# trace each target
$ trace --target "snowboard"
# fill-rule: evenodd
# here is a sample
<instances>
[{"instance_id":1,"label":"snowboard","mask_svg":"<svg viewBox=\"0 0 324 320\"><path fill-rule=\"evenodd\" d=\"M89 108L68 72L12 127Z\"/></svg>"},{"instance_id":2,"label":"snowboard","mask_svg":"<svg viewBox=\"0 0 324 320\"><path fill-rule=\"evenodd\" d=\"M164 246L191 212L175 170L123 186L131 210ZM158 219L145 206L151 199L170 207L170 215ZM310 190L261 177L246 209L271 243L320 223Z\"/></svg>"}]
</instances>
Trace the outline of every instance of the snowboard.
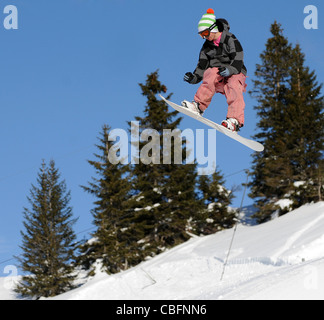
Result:
<instances>
[{"instance_id":1,"label":"snowboard","mask_svg":"<svg viewBox=\"0 0 324 320\"><path fill-rule=\"evenodd\" d=\"M264 150L264 146L260 143L256 141L242 137L237 132L233 132L223 126L212 121L193 112L186 108L187 107L180 106L166 99L161 95L159 95L167 104L177 111L182 113L207 125L215 129L225 135L239 142L249 148L253 150L258 152L262 152Z\"/></svg>"}]
</instances>

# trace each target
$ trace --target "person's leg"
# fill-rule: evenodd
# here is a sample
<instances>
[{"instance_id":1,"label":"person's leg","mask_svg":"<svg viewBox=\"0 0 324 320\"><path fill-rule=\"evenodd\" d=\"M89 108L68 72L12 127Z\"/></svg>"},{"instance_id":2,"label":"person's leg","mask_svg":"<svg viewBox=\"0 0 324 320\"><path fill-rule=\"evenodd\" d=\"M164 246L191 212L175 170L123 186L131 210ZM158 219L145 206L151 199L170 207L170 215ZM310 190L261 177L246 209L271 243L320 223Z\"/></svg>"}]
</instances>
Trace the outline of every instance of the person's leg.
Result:
<instances>
[{"instance_id":1,"label":"person's leg","mask_svg":"<svg viewBox=\"0 0 324 320\"><path fill-rule=\"evenodd\" d=\"M236 75L233 75L227 79L227 83L224 87L225 94L227 101L228 105L228 109L227 118L234 118L238 120L241 126L245 125L244 124L244 114L245 104L243 96L243 92L246 92L246 83L245 85L246 76L241 73Z\"/></svg>"},{"instance_id":2,"label":"person's leg","mask_svg":"<svg viewBox=\"0 0 324 320\"><path fill-rule=\"evenodd\" d=\"M224 94L224 78L218 74L218 68L210 68L205 71L203 78L203 81L194 97L194 99L198 104L199 102L199 107L201 111L205 111L208 107L213 97L216 92L220 92Z\"/></svg>"}]
</instances>

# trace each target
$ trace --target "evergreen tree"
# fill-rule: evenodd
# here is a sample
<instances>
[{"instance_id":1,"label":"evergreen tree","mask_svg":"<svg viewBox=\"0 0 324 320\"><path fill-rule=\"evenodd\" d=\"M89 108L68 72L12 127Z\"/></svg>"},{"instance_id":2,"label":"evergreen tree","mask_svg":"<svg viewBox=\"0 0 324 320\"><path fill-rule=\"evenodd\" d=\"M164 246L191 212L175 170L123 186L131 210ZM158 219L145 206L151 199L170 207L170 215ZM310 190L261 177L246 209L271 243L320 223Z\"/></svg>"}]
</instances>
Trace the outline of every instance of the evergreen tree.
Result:
<instances>
[{"instance_id":1,"label":"evergreen tree","mask_svg":"<svg viewBox=\"0 0 324 320\"><path fill-rule=\"evenodd\" d=\"M285 96L287 88L287 82L289 75L289 67L291 48L287 40L284 36L280 24L275 22L271 27L272 38L268 39L265 50L260 56L262 64L257 64L255 75L258 80L253 80L254 84L254 89L253 94L257 99L259 105L255 107L259 117L259 122L257 125L261 131L254 137L262 141L265 147L264 152L255 154L253 164L254 162L253 182L250 184L252 192L250 196L258 199L257 204L259 211L259 217L260 221L267 220L276 208L274 203L280 199L286 194L289 183L289 178L291 174L290 169L286 164L284 155L286 151L285 136L282 131L284 130L283 114L285 107Z\"/></svg>"},{"instance_id":2,"label":"evergreen tree","mask_svg":"<svg viewBox=\"0 0 324 320\"><path fill-rule=\"evenodd\" d=\"M167 93L167 88L158 79L158 71L148 74L146 84L140 84L142 95L146 97L147 101L144 111L144 117L135 117L139 124L139 137L144 131L153 133L145 142L141 141L138 146L139 150L145 150L149 144L148 155L156 162L144 163L143 158L137 160L131 171L134 192L132 200L133 215L131 221L134 228L134 241L141 244L135 251L140 259L157 254L167 248L189 239L188 230L190 226L190 220L198 211L198 203L195 190L196 182L196 164L184 164L186 156L186 146L183 140L180 144L182 160L179 164L174 163L175 149L175 138L165 135L165 130L170 130L177 138L176 130L183 118L175 118L178 112L169 112L166 104L155 96L159 93ZM163 154L163 147L167 139L171 147L170 163L164 163ZM157 137L154 141L153 135Z\"/></svg>"},{"instance_id":3,"label":"evergreen tree","mask_svg":"<svg viewBox=\"0 0 324 320\"><path fill-rule=\"evenodd\" d=\"M58 171L55 167L54 161L51 161L48 168L43 161L37 180L38 186L32 186L28 200L32 208L24 208L24 222L25 232L21 232L22 238L22 247L23 253L18 259L21 265L21 269L26 273L16 288L16 292L23 296L37 298L54 296L60 294L73 288L73 281L75 277L73 275L74 268L72 263L75 258L75 241L76 237L72 227L76 220L72 218L72 209L69 205L70 199L70 192L66 192L66 185L64 181L60 181L60 175Z\"/></svg>"},{"instance_id":4,"label":"evergreen tree","mask_svg":"<svg viewBox=\"0 0 324 320\"><path fill-rule=\"evenodd\" d=\"M202 200L206 208L206 209L202 211L202 218L196 223L198 224L197 228L199 232L204 235L212 234L223 229L230 228L235 224L235 210L229 207L234 196L231 191L226 189L224 186L225 182L220 171L216 171L210 176L203 175L199 177L199 189L202 195Z\"/></svg>"},{"instance_id":5,"label":"evergreen tree","mask_svg":"<svg viewBox=\"0 0 324 320\"><path fill-rule=\"evenodd\" d=\"M289 131L289 149L293 150L289 156L290 164L292 168L292 193L290 197L292 203L291 208L296 208L306 203L321 200L324 192L324 186L322 182L323 172L324 127L324 101L321 92L322 85L317 85L315 71L310 72L309 68L305 66L305 56L301 51L301 47L297 44L292 53L292 62L290 74L289 89L287 93L287 117L291 119Z\"/></svg>"},{"instance_id":6,"label":"evergreen tree","mask_svg":"<svg viewBox=\"0 0 324 320\"><path fill-rule=\"evenodd\" d=\"M129 244L130 240L125 231L128 227L124 217L127 216L127 201L129 197L130 189L130 184L127 173L128 169L128 165L123 165L121 159L113 159L112 155L118 153L116 144L109 140L110 126L104 125L102 131L101 136L99 139L100 143L97 147L100 154L95 154L96 160L92 160L88 161L90 165L94 167L97 175L88 186L83 187L85 191L96 196L95 207L91 212L93 216L93 222L97 229L92 235L93 239L85 244L81 246L81 255L78 262L89 269L96 260L101 259L103 266L108 273L115 273L127 269L129 252Z\"/></svg>"},{"instance_id":7,"label":"evergreen tree","mask_svg":"<svg viewBox=\"0 0 324 320\"><path fill-rule=\"evenodd\" d=\"M310 73L308 69L304 67L304 58L299 47L294 48L283 35L283 31L279 23L275 22L271 27L272 36L267 42L265 51L260 55L262 63L257 65L255 75L253 95L257 98L258 104L255 108L260 119L258 125L260 131L255 137L262 141L265 147L264 153L254 154L253 180L250 184L251 188L251 197L257 199L258 212L256 215L260 222L269 220L275 211L281 215L309 201L315 201L319 198L313 194L311 184L318 185L318 174L319 164L323 147L323 117L322 113L323 105L323 98L319 96L321 86L316 85L314 72ZM300 186L306 187L313 196L302 199ZM289 206L280 207L278 201L282 199L288 200Z\"/></svg>"}]
</instances>

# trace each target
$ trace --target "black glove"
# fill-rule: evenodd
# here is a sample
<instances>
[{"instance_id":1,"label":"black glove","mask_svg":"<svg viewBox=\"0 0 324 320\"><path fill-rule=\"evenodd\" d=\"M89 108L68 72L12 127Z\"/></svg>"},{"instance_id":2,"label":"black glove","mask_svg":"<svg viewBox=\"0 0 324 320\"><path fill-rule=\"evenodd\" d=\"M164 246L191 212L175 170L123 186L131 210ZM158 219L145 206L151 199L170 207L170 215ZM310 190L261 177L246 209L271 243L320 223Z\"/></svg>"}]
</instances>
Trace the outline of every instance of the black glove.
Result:
<instances>
[{"instance_id":1,"label":"black glove","mask_svg":"<svg viewBox=\"0 0 324 320\"><path fill-rule=\"evenodd\" d=\"M184 76L184 81L185 81L191 84L195 84L197 81L197 76L190 72L187 72Z\"/></svg>"}]
</instances>

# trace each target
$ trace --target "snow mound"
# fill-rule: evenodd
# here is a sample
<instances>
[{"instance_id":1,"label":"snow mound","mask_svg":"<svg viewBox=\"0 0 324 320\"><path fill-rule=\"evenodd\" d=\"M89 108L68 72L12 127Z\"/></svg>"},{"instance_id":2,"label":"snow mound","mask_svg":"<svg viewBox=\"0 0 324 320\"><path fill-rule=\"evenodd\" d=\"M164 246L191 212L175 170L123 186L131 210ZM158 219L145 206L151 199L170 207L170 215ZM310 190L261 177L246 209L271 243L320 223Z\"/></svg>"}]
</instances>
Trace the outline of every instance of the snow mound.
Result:
<instances>
[{"instance_id":1,"label":"snow mound","mask_svg":"<svg viewBox=\"0 0 324 320\"><path fill-rule=\"evenodd\" d=\"M233 229L226 230L206 237L197 237L131 269L111 276L101 272L80 287L57 297L53 299L109 299L113 300L196 299L212 300L223 299L324 299L324 201L314 204L306 205L283 216L262 225L250 226L238 225L233 245L222 281L220 280L229 246L233 233Z\"/></svg>"}]
</instances>

